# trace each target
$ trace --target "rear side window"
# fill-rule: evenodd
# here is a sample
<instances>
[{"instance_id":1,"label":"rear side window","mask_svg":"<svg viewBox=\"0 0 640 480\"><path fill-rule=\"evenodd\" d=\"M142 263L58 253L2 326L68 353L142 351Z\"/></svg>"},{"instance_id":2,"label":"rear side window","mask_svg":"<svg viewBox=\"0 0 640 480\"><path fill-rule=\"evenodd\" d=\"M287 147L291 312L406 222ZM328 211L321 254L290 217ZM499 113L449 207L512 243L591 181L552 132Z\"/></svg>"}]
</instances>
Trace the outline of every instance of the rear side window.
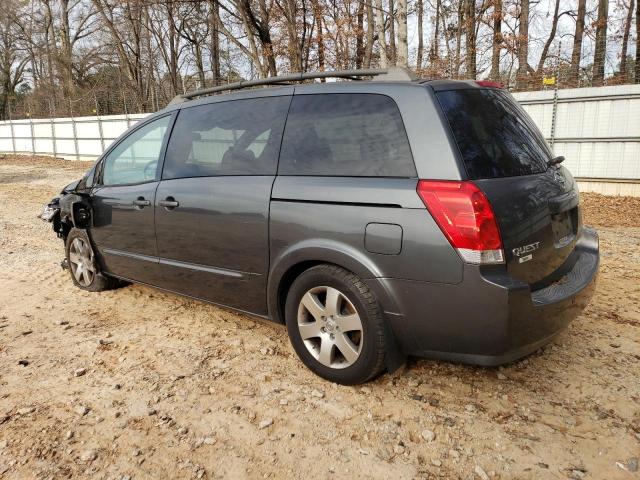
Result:
<instances>
[{"instance_id":1,"label":"rear side window","mask_svg":"<svg viewBox=\"0 0 640 480\"><path fill-rule=\"evenodd\" d=\"M397 106L391 98L374 94L319 94L294 96L288 116L278 170L279 175L391 177L415 177L416 173L405 129Z\"/></svg>"},{"instance_id":2,"label":"rear side window","mask_svg":"<svg viewBox=\"0 0 640 480\"><path fill-rule=\"evenodd\" d=\"M277 161L286 116L291 97L270 97L230 101L185 108L181 110L175 123L167 149L162 178L167 179L209 176L254 175L276 175Z\"/></svg>"},{"instance_id":3,"label":"rear side window","mask_svg":"<svg viewBox=\"0 0 640 480\"><path fill-rule=\"evenodd\" d=\"M436 94L450 126L462 156L468 176L472 179L492 178L527 175L544 172L547 168L546 163L551 157L550 149L542 135L526 113L507 92L499 90L481 89L466 89L437 92Z\"/></svg>"}]
</instances>

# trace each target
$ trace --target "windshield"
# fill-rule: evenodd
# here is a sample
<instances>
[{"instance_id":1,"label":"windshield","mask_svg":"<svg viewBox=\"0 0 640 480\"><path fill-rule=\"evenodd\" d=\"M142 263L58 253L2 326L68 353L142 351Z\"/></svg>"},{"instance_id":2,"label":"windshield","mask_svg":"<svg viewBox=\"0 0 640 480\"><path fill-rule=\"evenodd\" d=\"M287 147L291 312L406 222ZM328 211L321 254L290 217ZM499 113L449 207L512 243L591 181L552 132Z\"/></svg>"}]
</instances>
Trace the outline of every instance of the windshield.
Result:
<instances>
[{"instance_id":1,"label":"windshield","mask_svg":"<svg viewBox=\"0 0 640 480\"><path fill-rule=\"evenodd\" d=\"M437 92L437 97L449 123L463 159L469 179L494 178L525 175L544 172L547 168L546 162L551 159L551 152L543 136L526 113L506 91L492 89L463 89Z\"/></svg>"}]
</instances>

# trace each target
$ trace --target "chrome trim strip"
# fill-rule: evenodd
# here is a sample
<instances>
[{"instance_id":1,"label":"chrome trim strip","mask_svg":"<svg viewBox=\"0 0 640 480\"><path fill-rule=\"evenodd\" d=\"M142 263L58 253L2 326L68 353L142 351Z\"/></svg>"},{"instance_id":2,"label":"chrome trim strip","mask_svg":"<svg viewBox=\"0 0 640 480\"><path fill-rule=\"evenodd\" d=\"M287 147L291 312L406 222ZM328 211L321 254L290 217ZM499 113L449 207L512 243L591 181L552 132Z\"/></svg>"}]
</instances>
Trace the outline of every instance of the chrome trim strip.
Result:
<instances>
[{"instance_id":1,"label":"chrome trim strip","mask_svg":"<svg viewBox=\"0 0 640 480\"><path fill-rule=\"evenodd\" d=\"M243 278L247 275L260 275L255 273L244 272L208 266L186 262L168 259L133 253L113 249L106 248L102 249L102 253L131 258L138 260L159 264L199 271L227 277L238 278Z\"/></svg>"}]
</instances>

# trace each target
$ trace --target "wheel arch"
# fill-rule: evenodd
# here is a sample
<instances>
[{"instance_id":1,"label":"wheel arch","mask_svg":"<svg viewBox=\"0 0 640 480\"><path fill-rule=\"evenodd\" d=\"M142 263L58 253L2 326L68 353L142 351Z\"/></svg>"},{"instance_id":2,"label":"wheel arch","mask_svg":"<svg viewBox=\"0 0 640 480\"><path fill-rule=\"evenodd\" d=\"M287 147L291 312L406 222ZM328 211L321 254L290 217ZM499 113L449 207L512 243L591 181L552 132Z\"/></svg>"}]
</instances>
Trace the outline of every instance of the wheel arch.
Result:
<instances>
[{"instance_id":1,"label":"wheel arch","mask_svg":"<svg viewBox=\"0 0 640 480\"><path fill-rule=\"evenodd\" d=\"M284 307L289 289L297 277L303 272L319 264L329 264L337 266L354 273L372 289L383 312L388 339L385 363L388 371L394 371L404 363L405 357L398 345L396 339L395 330L392 326L393 320L388 317L387 312L398 312L397 303L393 294L384 283L378 280L381 276L380 271L371 258L351 247L339 242L323 240L317 241L306 240L288 248L272 259L267 288L267 300L269 316L273 321L284 324Z\"/></svg>"},{"instance_id":2,"label":"wheel arch","mask_svg":"<svg viewBox=\"0 0 640 480\"><path fill-rule=\"evenodd\" d=\"M316 265L323 264L332 264L345 269L357 275L363 280L380 276L379 269L370 259L352 247L339 242L323 240L318 242L306 240L288 248L272 259L267 288L267 300L269 316L278 323L284 323L284 303L288 290L295 279L304 271Z\"/></svg>"}]
</instances>

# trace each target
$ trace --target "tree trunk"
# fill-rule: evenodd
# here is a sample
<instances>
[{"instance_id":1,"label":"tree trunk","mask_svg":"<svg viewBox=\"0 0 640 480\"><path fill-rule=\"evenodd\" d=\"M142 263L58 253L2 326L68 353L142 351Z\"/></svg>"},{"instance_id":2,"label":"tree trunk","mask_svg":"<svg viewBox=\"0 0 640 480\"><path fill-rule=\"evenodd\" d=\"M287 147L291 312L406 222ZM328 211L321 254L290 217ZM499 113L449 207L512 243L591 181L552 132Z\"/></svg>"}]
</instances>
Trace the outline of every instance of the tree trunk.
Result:
<instances>
[{"instance_id":1,"label":"tree trunk","mask_svg":"<svg viewBox=\"0 0 640 480\"><path fill-rule=\"evenodd\" d=\"M441 0L436 0L435 14L434 29L434 35L433 42L430 49L429 58L430 63L432 68L434 67L433 63L438 60L439 56L439 30L440 26L441 4Z\"/></svg>"},{"instance_id":2,"label":"tree trunk","mask_svg":"<svg viewBox=\"0 0 640 480\"><path fill-rule=\"evenodd\" d=\"M314 19L316 26L316 44L318 60L318 71L325 71L325 51L322 14L322 8L317 0L311 0Z\"/></svg>"},{"instance_id":3,"label":"tree trunk","mask_svg":"<svg viewBox=\"0 0 640 480\"><path fill-rule=\"evenodd\" d=\"M454 62L454 67L455 71L453 75L455 79L460 77L461 57L461 47L463 24L465 17L465 11L464 6L466 0L459 0L458 9L458 22L456 30L456 48ZM446 27L443 25L443 29Z\"/></svg>"},{"instance_id":4,"label":"tree trunk","mask_svg":"<svg viewBox=\"0 0 640 480\"><path fill-rule=\"evenodd\" d=\"M640 84L640 2L639 2L636 9L636 42L635 65L635 78L634 80L636 84Z\"/></svg>"},{"instance_id":5,"label":"tree trunk","mask_svg":"<svg viewBox=\"0 0 640 480\"><path fill-rule=\"evenodd\" d=\"M606 42L608 18L608 0L599 0L598 7L598 14L596 28L596 37L595 44L594 61L592 79L593 86L601 86L604 82L605 55L606 53Z\"/></svg>"},{"instance_id":6,"label":"tree trunk","mask_svg":"<svg viewBox=\"0 0 640 480\"><path fill-rule=\"evenodd\" d=\"M422 70L423 64L423 54L424 48L423 33L423 12L424 8L423 4L423 0L417 0L416 5L417 14L418 44L417 51L416 68L418 71Z\"/></svg>"},{"instance_id":7,"label":"tree trunk","mask_svg":"<svg viewBox=\"0 0 640 480\"><path fill-rule=\"evenodd\" d=\"M220 58L219 27L218 23L219 13L219 0L210 0L209 4L210 12L210 57L213 85L218 85L221 79Z\"/></svg>"},{"instance_id":8,"label":"tree trunk","mask_svg":"<svg viewBox=\"0 0 640 480\"><path fill-rule=\"evenodd\" d=\"M59 61L62 72L61 75L63 79L63 89L66 97L70 97L72 95L73 87L73 65L70 23L69 0L60 0L61 22L61 29L60 33L61 47L61 51L59 54Z\"/></svg>"},{"instance_id":9,"label":"tree trunk","mask_svg":"<svg viewBox=\"0 0 640 480\"><path fill-rule=\"evenodd\" d=\"M389 43L388 54L391 65L396 65L397 53L396 44L395 23L396 19L395 12L395 5L394 0L388 0L389 8Z\"/></svg>"},{"instance_id":10,"label":"tree trunk","mask_svg":"<svg viewBox=\"0 0 640 480\"><path fill-rule=\"evenodd\" d=\"M475 0L465 0L466 14L467 18L465 23L466 33L465 32L466 40L466 74L468 78L475 79L477 74L476 61L476 23Z\"/></svg>"},{"instance_id":11,"label":"tree trunk","mask_svg":"<svg viewBox=\"0 0 640 480\"><path fill-rule=\"evenodd\" d=\"M517 48L518 52L518 66L516 84L516 88L521 91L527 87L528 57L529 23L529 0L521 0L521 6L520 10Z\"/></svg>"},{"instance_id":12,"label":"tree trunk","mask_svg":"<svg viewBox=\"0 0 640 480\"><path fill-rule=\"evenodd\" d=\"M502 0L494 0L493 7L493 38L492 53L490 78L497 82L500 78L500 57L502 46L502 32L501 34L502 25L503 9Z\"/></svg>"},{"instance_id":13,"label":"tree trunk","mask_svg":"<svg viewBox=\"0 0 640 480\"><path fill-rule=\"evenodd\" d=\"M296 0L285 0L283 11L285 17L288 36L288 46L289 60L291 71L298 72L302 72L302 51L300 47L299 29L297 28L298 8Z\"/></svg>"},{"instance_id":14,"label":"tree trunk","mask_svg":"<svg viewBox=\"0 0 640 480\"><path fill-rule=\"evenodd\" d=\"M375 0L375 13L376 17L375 26L378 38L379 48L379 67L384 68L388 67L387 45L386 46L385 27L384 14L383 9L382 0Z\"/></svg>"},{"instance_id":15,"label":"tree trunk","mask_svg":"<svg viewBox=\"0 0 640 480\"><path fill-rule=\"evenodd\" d=\"M577 14L571 62L569 77L569 86L575 87L579 86L579 73L581 58L582 45L585 25L586 5L586 0L579 0Z\"/></svg>"},{"instance_id":16,"label":"tree trunk","mask_svg":"<svg viewBox=\"0 0 640 480\"><path fill-rule=\"evenodd\" d=\"M355 58L356 68L358 69L362 68L364 57L364 0L358 0L358 7L356 17L357 17L356 44L356 54Z\"/></svg>"},{"instance_id":17,"label":"tree trunk","mask_svg":"<svg viewBox=\"0 0 640 480\"><path fill-rule=\"evenodd\" d=\"M630 30L633 17L634 4L634 0L629 0L629 6L624 29L623 38L622 48L621 53L620 72L624 80L626 81L628 77L627 72L627 58L628 42L630 34Z\"/></svg>"},{"instance_id":18,"label":"tree trunk","mask_svg":"<svg viewBox=\"0 0 640 480\"><path fill-rule=\"evenodd\" d=\"M398 12L397 16L398 28L398 48L396 64L402 67L408 67L408 51L407 28L407 0L398 0Z\"/></svg>"},{"instance_id":19,"label":"tree trunk","mask_svg":"<svg viewBox=\"0 0 640 480\"><path fill-rule=\"evenodd\" d=\"M367 29L366 36L366 43L364 57L364 68L370 68L372 55L375 32L374 31L375 25L373 8L372 4L372 0L368 0L365 4L366 12Z\"/></svg>"}]
</instances>

